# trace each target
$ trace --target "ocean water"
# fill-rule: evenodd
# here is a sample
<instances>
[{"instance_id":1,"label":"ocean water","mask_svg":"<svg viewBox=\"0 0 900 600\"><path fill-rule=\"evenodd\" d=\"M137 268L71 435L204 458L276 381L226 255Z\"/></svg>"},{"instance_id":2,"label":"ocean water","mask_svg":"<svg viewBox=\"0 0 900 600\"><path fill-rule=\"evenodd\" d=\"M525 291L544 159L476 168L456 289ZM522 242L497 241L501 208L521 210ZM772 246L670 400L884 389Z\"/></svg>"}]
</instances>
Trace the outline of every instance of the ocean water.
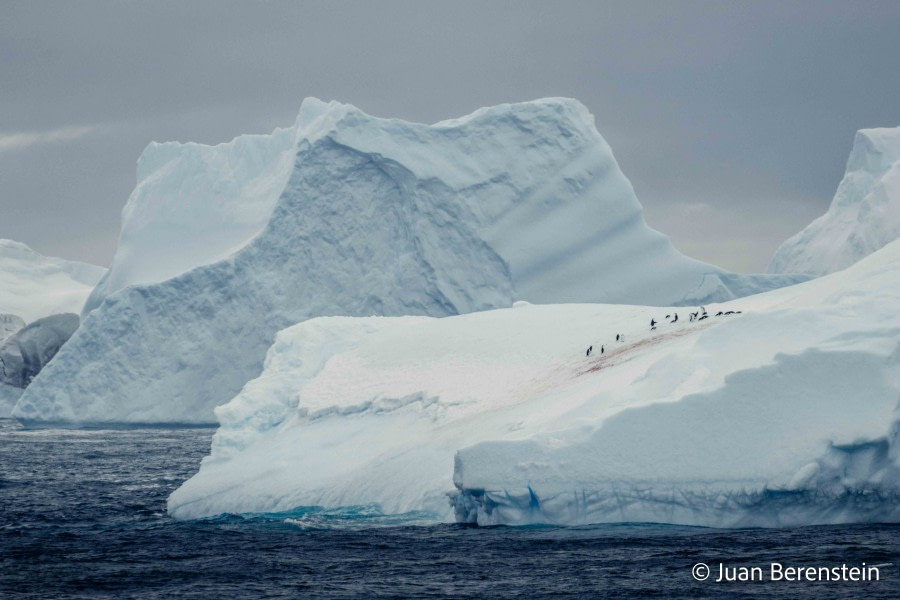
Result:
<instances>
[{"instance_id":1,"label":"ocean water","mask_svg":"<svg viewBox=\"0 0 900 600\"><path fill-rule=\"evenodd\" d=\"M417 525L413 518L387 518L372 507L358 507L341 511L299 510L290 515L230 517L194 522L176 522L164 514L167 494L195 472L214 432L209 429L25 430L12 420L0 420L0 598L264 598L432 598L455 597L500 598L705 598L900 598L900 525L887 525L731 530L637 524L578 527L479 528L454 525ZM797 566L880 565L878 581L770 581L771 562ZM731 568L765 567L764 581L716 582L720 562ZM691 571L698 562L711 566L710 580L697 582Z\"/></svg>"}]
</instances>

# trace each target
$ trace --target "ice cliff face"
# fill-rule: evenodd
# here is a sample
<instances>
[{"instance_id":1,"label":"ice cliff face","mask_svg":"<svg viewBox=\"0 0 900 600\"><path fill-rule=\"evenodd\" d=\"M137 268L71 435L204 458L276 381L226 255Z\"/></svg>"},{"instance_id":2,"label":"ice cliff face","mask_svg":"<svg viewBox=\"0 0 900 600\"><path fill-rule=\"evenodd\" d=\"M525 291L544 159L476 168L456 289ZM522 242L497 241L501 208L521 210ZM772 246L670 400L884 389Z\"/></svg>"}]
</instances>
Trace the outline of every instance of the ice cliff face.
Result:
<instances>
[{"instance_id":1,"label":"ice cliff face","mask_svg":"<svg viewBox=\"0 0 900 600\"><path fill-rule=\"evenodd\" d=\"M92 289L105 273L105 269L89 264L42 256L23 244L9 240L0 240L0 313L15 316L25 322L30 322L49 315L63 313L79 313ZM0 315L0 333L5 326Z\"/></svg>"},{"instance_id":2,"label":"ice cliff face","mask_svg":"<svg viewBox=\"0 0 900 600\"><path fill-rule=\"evenodd\" d=\"M769 273L809 273L817 276L843 269L900 237L900 127L894 128L866 129L857 132L844 177L840 183L829 210L800 232L783 243L774 256L768 268Z\"/></svg>"},{"instance_id":3,"label":"ice cliff face","mask_svg":"<svg viewBox=\"0 0 900 600\"><path fill-rule=\"evenodd\" d=\"M19 388L0 383L0 418L10 418L12 410L20 397L23 391L21 388Z\"/></svg>"},{"instance_id":4,"label":"ice cliff face","mask_svg":"<svg viewBox=\"0 0 900 600\"><path fill-rule=\"evenodd\" d=\"M266 226L276 202L286 185L294 166L299 122L295 128L279 129L269 135L243 135L228 143L213 146L191 143L152 143L145 149L138 162L137 173L138 182L123 211L123 222L116 253L109 272L91 294L83 310L85 315L97 307L108 295L129 285L157 283L189 271L197 266L211 264L226 258L243 247Z\"/></svg>"},{"instance_id":5,"label":"ice cliff face","mask_svg":"<svg viewBox=\"0 0 900 600\"><path fill-rule=\"evenodd\" d=\"M22 391L20 388L14 387L0 382L0 418L6 418L10 417L12 409L20 396ZM25 326L25 322L19 316L8 314L0 314L0 347L11 336Z\"/></svg>"},{"instance_id":6,"label":"ice cliff face","mask_svg":"<svg viewBox=\"0 0 900 600\"><path fill-rule=\"evenodd\" d=\"M15 415L29 421L212 422L212 409L234 395L246 381L260 373L264 355L278 330L317 315L452 315L510 305L517 297L539 302L605 301L674 304L724 299L797 281L803 277L735 276L678 254L664 236L646 226L639 203L587 110L575 100L551 99L479 110L467 117L430 126L368 116L350 105L305 100L295 126L266 136L245 136L220 146L152 144L139 161L138 184L125 209L119 249L109 273L87 302L83 327L22 397Z\"/></svg>"},{"instance_id":7,"label":"ice cliff face","mask_svg":"<svg viewBox=\"0 0 900 600\"><path fill-rule=\"evenodd\" d=\"M267 357L264 372L215 413L222 424L198 473L170 496L168 508L176 518L194 518L226 513L288 512L296 508L377 505L384 513L493 524L647 521L717 526L766 526L900 520L900 312L900 240L842 272L791 287L706 308L708 319L690 318L703 310L619 305L527 305L446 318L316 318L280 332Z\"/></svg>"}]
</instances>

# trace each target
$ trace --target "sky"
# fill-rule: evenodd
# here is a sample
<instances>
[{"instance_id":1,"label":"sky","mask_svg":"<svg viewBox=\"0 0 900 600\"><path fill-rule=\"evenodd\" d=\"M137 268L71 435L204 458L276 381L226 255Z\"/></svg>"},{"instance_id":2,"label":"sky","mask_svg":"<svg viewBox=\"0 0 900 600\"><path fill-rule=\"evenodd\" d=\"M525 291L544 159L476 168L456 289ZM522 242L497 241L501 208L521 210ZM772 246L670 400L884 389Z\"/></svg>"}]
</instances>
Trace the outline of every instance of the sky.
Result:
<instances>
[{"instance_id":1,"label":"sky","mask_svg":"<svg viewBox=\"0 0 900 600\"><path fill-rule=\"evenodd\" d=\"M554 96L576 97L588 107L644 207L648 224L670 236L683 253L740 272L762 271L781 242L827 210L846 163L856 129L900 125L900 2L578 1L404 1L350 2L108 1L53 2L0 0L0 237L22 241L41 253L108 265L114 253L122 209L135 183L135 161L149 141L225 142L242 133L263 133L292 124L304 96L348 102L374 115L429 123L466 114L482 106Z\"/></svg>"}]
</instances>

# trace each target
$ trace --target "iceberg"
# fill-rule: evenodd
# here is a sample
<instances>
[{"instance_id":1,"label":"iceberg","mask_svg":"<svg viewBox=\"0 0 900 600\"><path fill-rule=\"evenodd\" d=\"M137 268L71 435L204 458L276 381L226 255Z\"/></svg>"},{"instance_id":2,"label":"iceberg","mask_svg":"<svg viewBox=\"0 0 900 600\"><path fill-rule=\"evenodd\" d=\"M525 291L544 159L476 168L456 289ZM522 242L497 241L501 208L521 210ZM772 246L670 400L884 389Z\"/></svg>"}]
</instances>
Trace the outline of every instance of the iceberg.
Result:
<instances>
[{"instance_id":1,"label":"iceberg","mask_svg":"<svg viewBox=\"0 0 900 600\"><path fill-rule=\"evenodd\" d=\"M428 514L433 520L489 524L570 524L634 521L716 526L770 526L900 520L900 241L896 241L843 271L797 285L728 302L688 308L598 304L536 305L518 301L514 307L436 319L428 317L315 318L281 331L268 352L262 374L216 411L220 426L198 473L169 496L168 512L179 519L227 514L280 513L303 507L376 506L386 514Z\"/></svg>"},{"instance_id":2,"label":"iceberg","mask_svg":"<svg viewBox=\"0 0 900 600\"><path fill-rule=\"evenodd\" d=\"M65 313L79 313L91 291L106 272L104 268L84 263L42 256L24 244L10 240L0 239L0 340L26 324L50 315ZM14 323L20 324L13 328Z\"/></svg>"},{"instance_id":3,"label":"iceberg","mask_svg":"<svg viewBox=\"0 0 900 600\"><path fill-rule=\"evenodd\" d=\"M1 383L0 384L0 418L10 418L14 407L24 390L20 388Z\"/></svg>"},{"instance_id":4,"label":"iceberg","mask_svg":"<svg viewBox=\"0 0 900 600\"><path fill-rule=\"evenodd\" d=\"M769 273L807 273L817 276L843 269L900 237L900 127L893 128L864 129L857 132L844 176L827 212L781 245L775 254L768 268Z\"/></svg>"},{"instance_id":5,"label":"iceberg","mask_svg":"<svg viewBox=\"0 0 900 600\"><path fill-rule=\"evenodd\" d=\"M804 280L806 275L736 275L680 255L665 236L646 226L640 205L586 108L575 100L554 98L482 109L462 118L428 125L372 117L347 104L305 99L295 124L267 135L241 136L224 145L150 144L138 162L138 184L125 207L118 249L110 269L85 303L82 326L20 399L14 415L25 422L213 423L213 408L227 401L262 370L264 357L279 330L317 316L413 315L441 317L510 306L513 301L685 304L723 300Z\"/></svg>"},{"instance_id":6,"label":"iceberg","mask_svg":"<svg viewBox=\"0 0 900 600\"><path fill-rule=\"evenodd\" d=\"M24 244L10 240L0 239L0 418L8 418L27 384L78 326L78 316L90 292L106 272L104 268L80 262L42 256ZM14 341L17 337L24 342L23 349ZM34 327L26 328L26 323L44 323ZM65 321L64 332L59 329L60 320ZM43 332L35 337L38 329Z\"/></svg>"},{"instance_id":7,"label":"iceberg","mask_svg":"<svg viewBox=\"0 0 900 600\"><path fill-rule=\"evenodd\" d=\"M26 325L25 321L21 318L12 314L0 314L0 345L3 342Z\"/></svg>"},{"instance_id":8,"label":"iceberg","mask_svg":"<svg viewBox=\"0 0 900 600\"><path fill-rule=\"evenodd\" d=\"M49 316L39 319L20 330L0 344L0 383L24 389L53 357L79 327L79 317L75 314L70 313Z\"/></svg>"}]
</instances>

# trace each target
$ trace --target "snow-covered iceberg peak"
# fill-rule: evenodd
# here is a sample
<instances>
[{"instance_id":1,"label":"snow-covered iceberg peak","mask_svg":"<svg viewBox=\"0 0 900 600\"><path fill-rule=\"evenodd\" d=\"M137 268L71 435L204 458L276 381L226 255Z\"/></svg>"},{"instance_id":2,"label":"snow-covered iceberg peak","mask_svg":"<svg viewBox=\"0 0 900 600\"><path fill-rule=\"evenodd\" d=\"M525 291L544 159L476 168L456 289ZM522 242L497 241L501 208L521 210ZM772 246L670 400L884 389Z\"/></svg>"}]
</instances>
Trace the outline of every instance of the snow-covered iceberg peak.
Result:
<instances>
[{"instance_id":1,"label":"snow-covered iceberg peak","mask_svg":"<svg viewBox=\"0 0 900 600\"><path fill-rule=\"evenodd\" d=\"M271 134L237 136L231 142L214 145L172 142L149 144L138 160L136 185L123 210L122 227L115 257L108 274L92 293L84 309L85 314L93 310L109 295L129 285L155 283L169 279L197 267L222 260L239 250L264 229L278 200L295 170L298 145L302 141L310 143L335 131L348 113L366 116L351 105L306 98L292 127L275 129Z\"/></svg>"},{"instance_id":2,"label":"snow-covered iceberg peak","mask_svg":"<svg viewBox=\"0 0 900 600\"><path fill-rule=\"evenodd\" d=\"M857 132L845 173L828 211L801 231L783 243L774 256L768 268L770 273L805 273L821 275L845 268L894 240L900 237L900 127L891 128L864 129Z\"/></svg>"},{"instance_id":3,"label":"snow-covered iceberg peak","mask_svg":"<svg viewBox=\"0 0 900 600\"><path fill-rule=\"evenodd\" d=\"M105 269L90 264L43 256L22 243L0 238L0 314L15 315L27 323L49 315L61 313L78 313L91 290L105 273Z\"/></svg>"},{"instance_id":4,"label":"snow-covered iceberg peak","mask_svg":"<svg viewBox=\"0 0 900 600\"><path fill-rule=\"evenodd\" d=\"M116 253L108 273L87 300L82 317L94 309L109 295L129 285L157 283L188 271L200 265L213 263L225 258L241 248L264 228L271 212L292 171L294 161L295 129L288 128L275 130L271 135L243 135L228 143L213 146L191 143L152 143L145 149L138 162L136 186L123 210L123 221Z\"/></svg>"},{"instance_id":5,"label":"snow-covered iceberg peak","mask_svg":"<svg viewBox=\"0 0 900 600\"><path fill-rule=\"evenodd\" d=\"M212 422L213 407L226 401L260 371L265 353L278 330L317 315L451 315L511 305L518 298L540 303L590 301L679 304L729 298L798 281L797 277L732 275L679 254L666 237L645 225L640 204L586 108L574 99L553 98L481 109L466 117L429 125L372 117L347 104L306 99L294 126L261 136L242 136L225 145L153 144L140 159L138 184L124 210L121 240L111 270L87 304L84 325L22 397L15 414L27 420Z\"/></svg>"}]
</instances>

